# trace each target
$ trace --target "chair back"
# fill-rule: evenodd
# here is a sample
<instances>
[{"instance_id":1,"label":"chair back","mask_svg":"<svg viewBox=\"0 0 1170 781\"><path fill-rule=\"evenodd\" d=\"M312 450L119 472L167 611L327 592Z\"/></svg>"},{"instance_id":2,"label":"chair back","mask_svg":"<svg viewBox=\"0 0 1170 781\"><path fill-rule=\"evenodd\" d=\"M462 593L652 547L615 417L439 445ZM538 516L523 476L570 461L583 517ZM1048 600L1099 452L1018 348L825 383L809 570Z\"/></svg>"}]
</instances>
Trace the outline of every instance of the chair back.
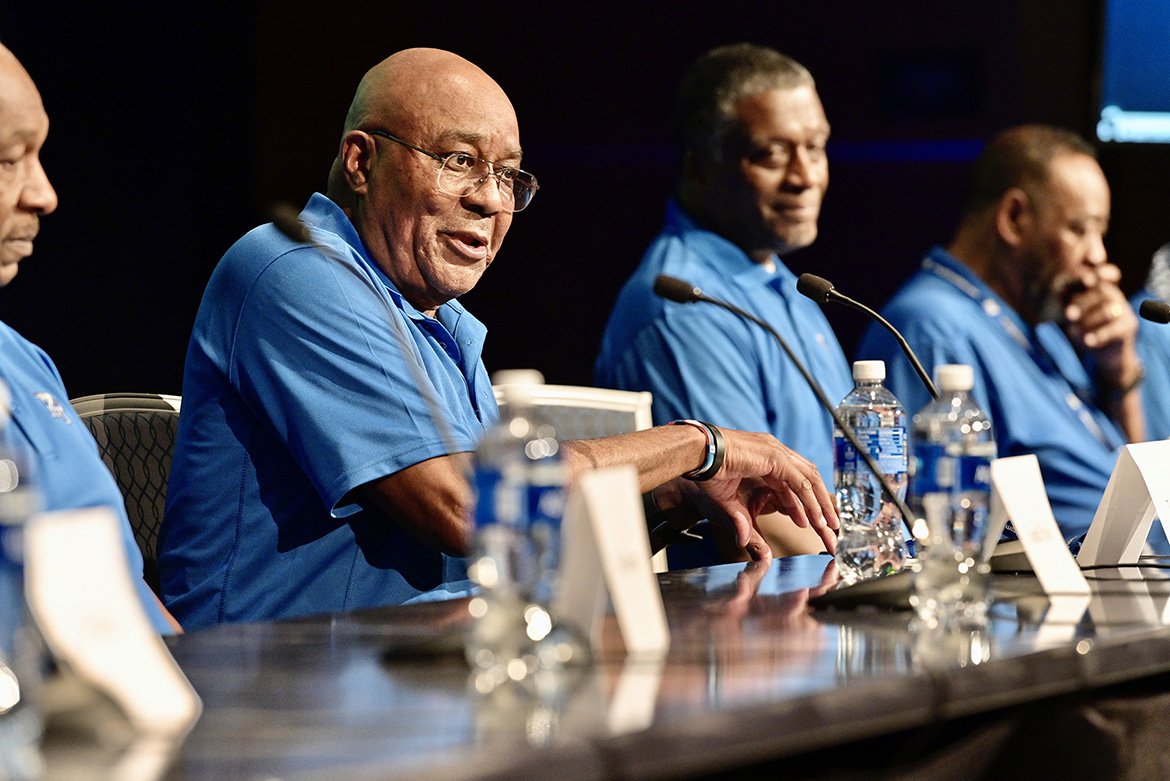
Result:
<instances>
[{"instance_id":1,"label":"chair back","mask_svg":"<svg viewBox=\"0 0 1170 781\"><path fill-rule=\"evenodd\" d=\"M540 415L553 425L559 440L591 439L627 433L648 428L652 425L651 407L653 398L650 392L638 392L576 386L533 384L529 389L532 404L539 408ZM498 387L495 391L497 402L503 401Z\"/></svg>"},{"instance_id":2,"label":"chair back","mask_svg":"<svg viewBox=\"0 0 1170 781\"><path fill-rule=\"evenodd\" d=\"M112 473L123 495L128 518L144 561L144 580L158 594L160 590L157 555L159 530L163 518L167 486L175 444L181 400L178 396L151 394L115 393L81 397L70 402L97 442L101 458Z\"/></svg>"}]
</instances>

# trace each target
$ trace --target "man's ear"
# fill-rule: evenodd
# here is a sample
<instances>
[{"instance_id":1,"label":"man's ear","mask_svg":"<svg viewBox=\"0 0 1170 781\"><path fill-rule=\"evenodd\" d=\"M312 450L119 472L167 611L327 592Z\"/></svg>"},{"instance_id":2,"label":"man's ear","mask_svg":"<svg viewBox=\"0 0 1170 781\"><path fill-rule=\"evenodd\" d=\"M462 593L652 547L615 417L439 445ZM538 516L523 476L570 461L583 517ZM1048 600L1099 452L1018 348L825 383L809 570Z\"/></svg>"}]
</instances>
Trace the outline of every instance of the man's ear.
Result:
<instances>
[{"instance_id":1,"label":"man's ear","mask_svg":"<svg viewBox=\"0 0 1170 781\"><path fill-rule=\"evenodd\" d=\"M1017 187L1009 190L1001 196L996 211L996 226L998 235L1004 243L1013 248L1020 246L1032 228L1035 218L1032 199L1023 189Z\"/></svg>"},{"instance_id":2,"label":"man's ear","mask_svg":"<svg viewBox=\"0 0 1170 781\"><path fill-rule=\"evenodd\" d=\"M368 189L369 173L373 155L374 139L368 134L358 130L352 130L342 140L341 153L342 173L351 191L359 195L365 195Z\"/></svg>"}]
</instances>

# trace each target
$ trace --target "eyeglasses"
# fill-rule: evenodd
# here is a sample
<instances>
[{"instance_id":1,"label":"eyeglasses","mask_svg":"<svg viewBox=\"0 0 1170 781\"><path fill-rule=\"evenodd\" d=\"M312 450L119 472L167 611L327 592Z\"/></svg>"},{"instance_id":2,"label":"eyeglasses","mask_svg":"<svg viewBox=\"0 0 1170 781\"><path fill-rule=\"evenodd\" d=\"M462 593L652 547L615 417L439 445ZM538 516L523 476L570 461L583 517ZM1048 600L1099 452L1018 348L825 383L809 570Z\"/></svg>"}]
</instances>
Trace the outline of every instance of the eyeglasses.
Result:
<instances>
[{"instance_id":1,"label":"eyeglasses","mask_svg":"<svg viewBox=\"0 0 1170 781\"><path fill-rule=\"evenodd\" d=\"M366 133L391 140L443 163L438 171L438 187L442 192L462 198L480 190L490 178L495 178L502 200L511 207L508 211L519 212L528 206L538 188L537 180L532 174L516 168L497 165L465 152L454 152L444 156L427 151L385 131L377 129L366 129Z\"/></svg>"}]
</instances>

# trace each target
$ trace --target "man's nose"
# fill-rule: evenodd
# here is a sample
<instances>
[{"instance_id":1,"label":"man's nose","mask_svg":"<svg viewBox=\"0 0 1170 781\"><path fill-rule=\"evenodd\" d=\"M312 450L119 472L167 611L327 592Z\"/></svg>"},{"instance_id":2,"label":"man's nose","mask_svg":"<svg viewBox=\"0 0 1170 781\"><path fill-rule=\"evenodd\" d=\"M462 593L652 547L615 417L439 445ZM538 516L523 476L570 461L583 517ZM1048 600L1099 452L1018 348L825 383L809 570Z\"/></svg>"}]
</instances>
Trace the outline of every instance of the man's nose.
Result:
<instances>
[{"instance_id":1,"label":"man's nose","mask_svg":"<svg viewBox=\"0 0 1170 781\"><path fill-rule=\"evenodd\" d=\"M504 185L500 182L500 172L489 171L475 189L463 198L464 204L478 213L490 216L510 208L510 201L505 195Z\"/></svg>"},{"instance_id":2,"label":"man's nose","mask_svg":"<svg viewBox=\"0 0 1170 781\"><path fill-rule=\"evenodd\" d=\"M28 178L21 188L19 205L22 209L42 215L51 213L56 209L58 202L57 195L47 176L38 158L33 158L30 163L31 167Z\"/></svg>"}]
</instances>

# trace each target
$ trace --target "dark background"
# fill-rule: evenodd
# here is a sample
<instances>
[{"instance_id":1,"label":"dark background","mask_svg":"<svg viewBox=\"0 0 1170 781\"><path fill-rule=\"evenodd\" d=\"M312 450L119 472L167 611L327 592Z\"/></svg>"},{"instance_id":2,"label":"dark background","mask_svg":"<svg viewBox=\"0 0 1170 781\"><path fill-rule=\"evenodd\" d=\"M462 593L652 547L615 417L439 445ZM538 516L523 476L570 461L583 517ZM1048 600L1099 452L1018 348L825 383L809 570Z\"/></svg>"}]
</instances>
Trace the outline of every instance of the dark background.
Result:
<instances>
[{"instance_id":1,"label":"dark background","mask_svg":"<svg viewBox=\"0 0 1170 781\"><path fill-rule=\"evenodd\" d=\"M186 340L205 282L222 252L280 200L300 205L323 184L352 92L364 71L394 50L421 45L449 48L479 64L509 92L519 115L526 167L540 176L541 190L532 207L517 217L497 263L464 301L492 330L484 358L489 368L536 367L555 383L590 384L593 357L614 295L659 227L675 173L670 111L677 80L688 63L712 46L749 39L795 56L812 70L831 123L831 178L817 243L787 259L794 272L815 271L856 297L879 306L916 266L925 248L950 238L964 168L990 133L1026 121L1048 121L1092 135L1101 0L982 0L978 3L851 0L694 3L519 3L284 2L71 4L6 2L0 10L0 39L20 57L40 87L53 127L42 158L61 199L15 283L0 291L0 316L55 357L72 396L111 391L179 392ZM1170 238L1170 147L1103 148L1102 162L1114 191L1114 220L1107 244L1130 289L1138 287L1151 253ZM837 307L827 312L849 354L864 324L853 311Z\"/></svg>"}]
</instances>

